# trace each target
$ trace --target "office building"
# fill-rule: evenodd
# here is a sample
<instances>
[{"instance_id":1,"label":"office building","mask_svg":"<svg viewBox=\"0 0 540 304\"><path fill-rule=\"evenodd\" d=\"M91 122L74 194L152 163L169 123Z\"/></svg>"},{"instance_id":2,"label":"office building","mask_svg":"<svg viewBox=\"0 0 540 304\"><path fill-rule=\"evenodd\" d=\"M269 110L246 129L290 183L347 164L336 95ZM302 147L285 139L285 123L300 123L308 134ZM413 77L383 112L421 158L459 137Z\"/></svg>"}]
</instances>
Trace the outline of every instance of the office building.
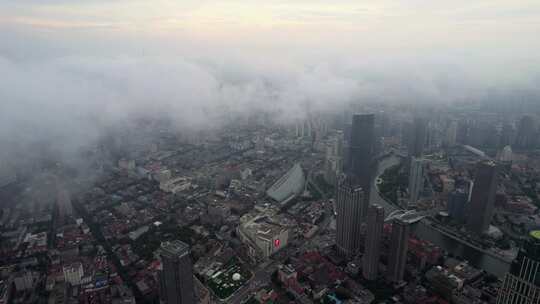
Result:
<instances>
[{"instance_id":1,"label":"office building","mask_svg":"<svg viewBox=\"0 0 540 304\"><path fill-rule=\"evenodd\" d=\"M81 284L82 279L84 275L84 271L83 266L81 262L77 262L70 265L67 265L63 267L63 271L64 277L65 282L75 286Z\"/></svg>"},{"instance_id":2,"label":"office building","mask_svg":"<svg viewBox=\"0 0 540 304\"><path fill-rule=\"evenodd\" d=\"M409 203L414 204L418 201L420 194L423 189L424 183L424 163L422 159L417 158L413 157L411 161L409 176Z\"/></svg>"},{"instance_id":3,"label":"office building","mask_svg":"<svg viewBox=\"0 0 540 304\"><path fill-rule=\"evenodd\" d=\"M377 278L381 244L385 212L383 207L379 205L371 205L368 210L367 217L367 229L365 241L365 250L363 258L363 277L368 280L374 280Z\"/></svg>"},{"instance_id":4,"label":"office building","mask_svg":"<svg viewBox=\"0 0 540 304\"><path fill-rule=\"evenodd\" d=\"M536 304L540 303L540 230L531 231L520 250L517 257L512 264L509 272L505 277L497 298L496 304Z\"/></svg>"},{"instance_id":5,"label":"office building","mask_svg":"<svg viewBox=\"0 0 540 304\"><path fill-rule=\"evenodd\" d=\"M62 185L57 185L57 198L56 202L58 213L58 223L63 224L73 215L73 208L69 191L65 189Z\"/></svg>"},{"instance_id":6,"label":"office building","mask_svg":"<svg viewBox=\"0 0 540 304\"><path fill-rule=\"evenodd\" d=\"M275 214L262 212L263 213L247 213L240 218L240 224L237 229L237 233L239 237L248 249L248 254L254 261L259 260L266 260L273 254L287 246L290 232L288 228L279 222L279 218Z\"/></svg>"},{"instance_id":7,"label":"office building","mask_svg":"<svg viewBox=\"0 0 540 304\"><path fill-rule=\"evenodd\" d=\"M268 196L281 205L285 205L303 192L305 187L306 177L302 168L300 164L296 163L295 165L273 184L266 192Z\"/></svg>"},{"instance_id":8,"label":"office building","mask_svg":"<svg viewBox=\"0 0 540 304\"><path fill-rule=\"evenodd\" d=\"M364 197L361 208L361 214L362 220L365 216L369 205L369 199L371 187L371 181L374 169L375 146L374 115L372 114L354 114L353 119L350 141L349 162L349 175L354 179L354 183L362 188Z\"/></svg>"},{"instance_id":9,"label":"office building","mask_svg":"<svg viewBox=\"0 0 540 304\"><path fill-rule=\"evenodd\" d=\"M526 115L520 120L516 138L515 146L519 148L526 149L534 148L536 141L537 125L536 121L534 117L529 115Z\"/></svg>"},{"instance_id":10,"label":"office building","mask_svg":"<svg viewBox=\"0 0 540 304\"><path fill-rule=\"evenodd\" d=\"M517 133L515 128L513 124L509 123L504 123L500 132L500 139L499 146L501 147L513 145L515 142Z\"/></svg>"},{"instance_id":11,"label":"office building","mask_svg":"<svg viewBox=\"0 0 540 304\"><path fill-rule=\"evenodd\" d=\"M448 194L448 198L447 209L448 213L451 218L457 221L463 221L465 216L465 210L468 200L468 195L466 191L462 189L457 189Z\"/></svg>"},{"instance_id":12,"label":"office building","mask_svg":"<svg viewBox=\"0 0 540 304\"><path fill-rule=\"evenodd\" d=\"M427 122L423 119L419 118L415 118L410 131L408 146L409 157L415 157L420 158L423 154L425 145L427 138Z\"/></svg>"},{"instance_id":13,"label":"office building","mask_svg":"<svg viewBox=\"0 0 540 304\"><path fill-rule=\"evenodd\" d=\"M337 217L336 215L336 245L338 252L346 256L350 256L358 253L362 219L362 207L364 199L364 193L361 187L356 187L352 185L348 179L339 186L337 193L336 204Z\"/></svg>"},{"instance_id":14,"label":"office building","mask_svg":"<svg viewBox=\"0 0 540 304\"><path fill-rule=\"evenodd\" d=\"M396 283L403 280L407 257L408 246L410 231L410 225L401 219L395 219L392 224L392 229L390 242L390 249L388 258L387 277L388 281Z\"/></svg>"},{"instance_id":15,"label":"office building","mask_svg":"<svg viewBox=\"0 0 540 304\"><path fill-rule=\"evenodd\" d=\"M446 131L445 138L444 142L447 147L451 147L456 145L457 139L457 134L458 126L457 121L451 121L448 126Z\"/></svg>"},{"instance_id":16,"label":"office building","mask_svg":"<svg viewBox=\"0 0 540 304\"><path fill-rule=\"evenodd\" d=\"M160 295L161 303L166 304L194 304L195 302L193 273L192 268L192 262L190 256L190 249L188 244L178 241L166 242L161 244L160 252L162 267L160 274Z\"/></svg>"},{"instance_id":17,"label":"office building","mask_svg":"<svg viewBox=\"0 0 540 304\"><path fill-rule=\"evenodd\" d=\"M497 158L498 161L505 162L505 163L512 162L513 158L513 152L511 146L507 145L498 153Z\"/></svg>"},{"instance_id":18,"label":"office building","mask_svg":"<svg viewBox=\"0 0 540 304\"><path fill-rule=\"evenodd\" d=\"M37 282L38 276L37 278L37 273L27 270L22 270L15 273L12 277L14 286L16 291L18 292L30 290L34 288ZM73 285L77 285L79 284L75 284Z\"/></svg>"},{"instance_id":19,"label":"office building","mask_svg":"<svg viewBox=\"0 0 540 304\"><path fill-rule=\"evenodd\" d=\"M339 178L343 172L343 132L338 131L334 137L330 140L327 146L325 161L325 172L324 177L326 182L331 185L336 185Z\"/></svg>"},{"instance_id":20,"label":"office building","mask_svg":"<svg viewBox=\"0 0 540 304\"><path fill-rule=\"evenodd\" d=\"M490 161L484 161L479 163L478 163L470 200L470 204L469 217L467 222L467 226L470 231L477 234L482 234L488 230L493 214L494 202L497 185L497 168L494 162Z\"/></svg>"}]
</instances>

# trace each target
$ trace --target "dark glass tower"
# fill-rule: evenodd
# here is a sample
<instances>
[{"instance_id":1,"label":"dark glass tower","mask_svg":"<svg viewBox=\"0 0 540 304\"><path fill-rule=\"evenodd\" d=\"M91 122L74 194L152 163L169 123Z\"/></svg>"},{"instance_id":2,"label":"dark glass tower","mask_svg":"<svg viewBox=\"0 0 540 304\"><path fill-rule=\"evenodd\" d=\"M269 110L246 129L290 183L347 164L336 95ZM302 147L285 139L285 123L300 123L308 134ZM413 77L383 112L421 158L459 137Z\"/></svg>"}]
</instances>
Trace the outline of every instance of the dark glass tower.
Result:
<instances>
[{"instance_id":1,"label":"dark glass tower","mask_svg":"<svg viewBox=\"0 0 540 304\"><path fill-rule=\"evenodd\" d=\"M367 212L371 187L371 180L374 169L375 146L374 115L372 114L354 114L351 132L349 156L349 175L354 179L356 184L363 188L364 192L364 197L361 209L361 217L364 218Z\"/></svg>"},{"instance_id":2,"label":"dark glass tower","mask_svg":"<svg viewBox=\"0 0 540 304\"><path fill-rule=\"evenodd\" d=\"M364 193L361 187L355 187L348 179L347 181L342 182L337 191L336 206L337 211L336 222L336 245L338 252L346 256L350 256L356 254L359 248L360 236L362 220L362 205L364 198Z\"/></svg>"},{"instance_id":3,"label":"dark glass tower","mask_svg":"<svg viewBox=\"0 0 540 304\"><path fill-rule=\"evenodd\" d=\"M510 271L506 276L500 289L496 304L536 304L540 303L540 230L536 230L531 232L519 252L518 256L513 262L511 266Z\"/></svg>"},{"instance_id":4,"label":"dark glass tower","mask_svg":"<svg viewBox=\"0 0 540 304\"><path fill-rule=\"evenodd\" d=\"M160 273L160 298L162 303L167 304L195 304L194 285L192 263L190 256L190 249L188 245L180 241L163 242L160 249L161 254L162 269Z\"/></svg>"},{"instance_id":5,"label":"dark glass tower","mask_svg":"<svg viewBox=\"0 0 540 304\"><path fill-rule=\"evenodd\" d=\"M529 149L534 147L535 143L535 138L537 129L536 124L535 118L529 115L525 115L520 121L516 140L515 144L518 148Z\"/></svg>"},{"instance_id":6,"label":"dark glass tower","mask_svg":"<svg viewBox=\"0 0 540 304\"><path fill-rule=\"evenodd\" d=\"M388 260L387 280L391 282L399 282L403 280L405 269L407 257L408 245L410 232L410 228L409 224L404 221L400 219L395 219L393 222L392 227L390 248Z\"/></svg>"},{"instance_id":7,"label":"dark glass tower","mask_svg":"<svg viewBox=\"0 0 540 304\"><path fill-rule=\"evenodd\" d=\"M497 168L494 162L491 161L479 162L476 169L476 174L472 191L468 222L467 223L468 228L472 233L481 234L487 231L489 227L493 214L494 202L497 184Z\"/></svg>"},{"instance_id":8,"label":"dark glass tower","mask_svg":"<svg viewBox=\"0 0 540 304\"><path fill-rule=\"evenodd\" d=\"M427 123L425 119L419 118L415 118L413 123L411 127L412 128L410 132L409 138L408 147L409 156L418 158L422 156L424 149L427 137Z\"/></svg>"},{"instance_id":9,"label":"dark glass tower","mask_svg":"<svg viewBox=\"0 0 540 304\"><path fill-rule=\"evenodd\" d=\"M468 197L466 191L462 189L456 189L448 195L448 207L447 205L449 215L455 220L461 222L465 215L465 210L467 203Z\"/></svg>"},{"instance_id":10,"label":"dark glass tower","mask_svg":"<svg viewBox=\"0 0 540 304\"><path fill-rule=\"evenodd\" d=\"M365 241L365 250L363 258L363 275L366 280L374 280L377 278L381 244L383 229L385 212L383 207L379 205L371 205L368 210L367 217L367 231Z\"/></svg>"}]
</instances>

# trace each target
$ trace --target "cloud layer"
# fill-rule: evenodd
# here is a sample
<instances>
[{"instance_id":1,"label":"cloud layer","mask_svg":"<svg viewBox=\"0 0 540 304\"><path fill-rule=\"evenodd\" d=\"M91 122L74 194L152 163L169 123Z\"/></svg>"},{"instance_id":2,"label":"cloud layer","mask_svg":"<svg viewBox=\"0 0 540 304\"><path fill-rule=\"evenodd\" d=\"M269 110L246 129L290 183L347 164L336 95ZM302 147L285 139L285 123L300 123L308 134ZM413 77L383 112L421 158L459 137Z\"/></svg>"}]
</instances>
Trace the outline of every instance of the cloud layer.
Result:
<instances>
[{"instance_id":1,"label":"cloud layer","mask_svg":"<svg viewBox=\"0 0 540 304\"><path fill-rule=\"evenodd\" d=\"M48 142L69 154L81 146L93 142L111 125L145 115L170 117L181 130L215 127L223 122L223 116L244 117L250 113L267 111L278 121L291 121L303 117L308 107L313 111L338 111L351 102L426 103L476 102L484 100L494 88L508 91L539 90L540 42L531 35L539 30L538 6L533 3L516 6L504 1L491 2L489 7L475 5L434 5L416 1L397 6L385 1L377 5L353 1L339 1L330 6L327 2L271 1L260 12L249 2L241 1L219 4L209 1L187 2L180 7L169 1L152 2L126 1L105 2L99 1L30 1L20 4L9 1L0 14L0 40L9 42L0 45L0 145L11 151L24 151L36 143ZM12 162L10 156L0 156L3 161Z\"/></svg>"}]
</instances>

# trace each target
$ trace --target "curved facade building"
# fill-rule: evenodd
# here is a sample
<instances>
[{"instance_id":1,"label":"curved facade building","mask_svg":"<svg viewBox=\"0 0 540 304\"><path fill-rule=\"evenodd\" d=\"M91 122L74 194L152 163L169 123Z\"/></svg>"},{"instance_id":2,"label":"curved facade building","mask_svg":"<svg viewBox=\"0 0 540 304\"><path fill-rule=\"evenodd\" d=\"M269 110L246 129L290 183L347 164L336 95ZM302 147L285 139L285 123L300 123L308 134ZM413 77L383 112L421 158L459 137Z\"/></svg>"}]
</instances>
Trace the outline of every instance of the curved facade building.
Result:
<instances>
[{"instance_id":1,"label":"curved facade building","mask_svg":"<svg viewBox=\"0 0 540 304\"><path fill-rule=\"evenodd\" d=\"M281 204L285 204L286 203L297 196L303 192L306 180L304 173L299 163L297 163L283 176L279 179L267 190L266 194L273 199Z\"/></svg>"}]
</instances>

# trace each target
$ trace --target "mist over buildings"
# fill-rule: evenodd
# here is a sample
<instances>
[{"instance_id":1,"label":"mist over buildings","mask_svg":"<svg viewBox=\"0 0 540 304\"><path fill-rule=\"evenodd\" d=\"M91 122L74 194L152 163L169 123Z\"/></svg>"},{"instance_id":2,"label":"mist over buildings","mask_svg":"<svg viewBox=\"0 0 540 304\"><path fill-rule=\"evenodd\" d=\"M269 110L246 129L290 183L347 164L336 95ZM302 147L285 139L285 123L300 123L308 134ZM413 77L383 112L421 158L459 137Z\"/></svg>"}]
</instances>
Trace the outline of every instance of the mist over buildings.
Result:
<instances>
[{"instance_id":1,"label":"mist over buildings","mask_svg":"<svg viewBox=\"0 0 540 304\"><path fill-rule=\"evenodd\" d=\"M46 145L59 158L70 159L80 148L93 144L111 129L141 117L169 119L179 131L186 132L216 128L255 113L267 112L275 122L288 123L305 117L307 111L340 113L351 104L376 103L427 104L474 103L514 99L538 101L540 87L538 43L530 39L539 25L528 15L499 16L496 5L491 18L502 18L500 37L493 37L498 32L484 23L472 28L473 33L461 32L462 25L451 26L454 19L442 20L451 31L444 28L423 29L413 22L410 29L376 24L373 30L363 28L363 23L341 14L348 8L335 12L328 7L315 7L309 15L291 5L283 23L250 25L250 19L239 25L230 22L227 11L223 11L223 23L202 22L200 28L188 22L175 26L174 21L164 22L157 17L175 6L168 1L162 10L157 2L146 17L139 8L132 15L118 12L130 5L122 1L109 4L93 1L86 6L62 1L47 1L22 5L4 3L6 10L0 14L0 37L5 43L0 44L0 144L2 148L0 162L14 164L22 155L40 153L36 147ZM521 36L513 36L515 19L523 20L528 26ZM335 15L314 27L319 9ZM104 13L108 6L115 10L110 17ZM453 13L467 18L467 11ZM259 20L274 20L271 14ZM498 38L504 46L493 44ZM380 14L381 20L393 18ZM200 6L190 3L189 8ZM298 21L297 27L290 20Z\"/></svg>"}]
</instances>

